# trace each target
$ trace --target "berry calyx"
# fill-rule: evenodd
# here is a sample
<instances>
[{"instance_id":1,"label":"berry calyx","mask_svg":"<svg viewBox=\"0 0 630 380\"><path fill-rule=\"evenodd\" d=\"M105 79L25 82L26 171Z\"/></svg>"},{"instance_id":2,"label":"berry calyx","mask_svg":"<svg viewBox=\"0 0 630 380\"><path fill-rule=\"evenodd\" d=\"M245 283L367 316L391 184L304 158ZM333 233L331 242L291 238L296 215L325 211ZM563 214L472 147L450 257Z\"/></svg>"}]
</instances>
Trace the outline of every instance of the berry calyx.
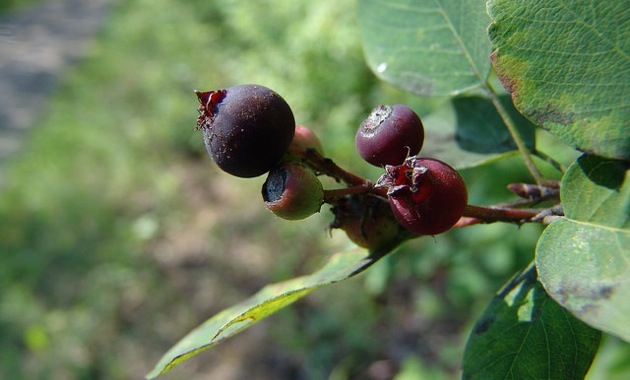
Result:
<instances>
[{"instance_id":1,"label":"berry calyx","mask_svg":"<svg viewBox=\"0 0 630 380\"><path fill-rule=\"evenodd\" d=\"M313 171L305 166L296 163L286 162L271 170L262 188L262 194L266 207L276 215L284 219L291 220L299 220L304 219L313 214L319 212L324 201L324 191L321 183Z\"/></svg>"},{"instance_id":2,"label":"berry calyx","mask_svg":"<svg viewBox=\"0 0 630 380\"><path fill-rule=\"evenodd\" d=\"M416 234L429 235L435 235L445 232L455 225L462 215L467 203L467 190L463 180L456 170L444 162L430 158L408 157L401 166L386 166L386 172L378 181L377 186L387 186L390 206L396 218L403 227Z\"/></svg>"},{"instance_id":3,"label":"berry calyx","mask_svg":"<svg viewBox=\"0 0 630 380\"><path fill-rule=\"evenodd\" d=\"M409 156L416 155L421 150L424 139L424 130L421 120L415 112L405 105L398 104L393 106L381 105L373 109L368 117L362 122L355 136L355 145L362 158L373 165L381 167L388 165L400 165Z\"/></svg>"},{"instance_id":4,"label":"berry calyx","mask_svg":"<svg viewBox=\"0 0 630 380\"><path fill-rule=\"evenodd\" d=\"M229 87L223 90L202 92L196 92L200 104L198 111L197 128L202 130L206 148L210 156L222 170L239 177L254 177L264 174L277 164L286 152L294 136L295 122L291 108L280 95L266 87L252 84Z\"/></svg>"}]
</instances>

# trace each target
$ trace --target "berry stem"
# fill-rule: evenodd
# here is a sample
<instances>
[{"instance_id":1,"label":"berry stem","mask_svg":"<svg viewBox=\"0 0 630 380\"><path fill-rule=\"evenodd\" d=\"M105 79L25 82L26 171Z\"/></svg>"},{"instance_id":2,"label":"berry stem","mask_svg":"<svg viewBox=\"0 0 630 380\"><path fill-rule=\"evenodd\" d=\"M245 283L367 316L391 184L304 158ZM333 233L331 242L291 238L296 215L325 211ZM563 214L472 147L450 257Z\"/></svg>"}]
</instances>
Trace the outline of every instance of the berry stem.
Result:
<instances>
[{"instance_id":1,"label":"berry stem","mask_svg":"<svg viewBox=\"0 0 630 380\"><path fill-rule=\"evenodd\" d=\"M368 192L368 187L365 185L355 185L357 186L346 187L348 188L332 189L324 190L324 203L333 204L340 200L342 198L348 195L359 194L364 194Z\"/></svg>"},{"instance_id":2,"label":"berry stem","mask_svg":"<svg viewBox=\"0 0 630 380\"><path fill-rule=\"evenodd\" d=\"M338 166L332 159L324 157L316 149L307 149L303 151L291 151L290 153L302 159L308 165L317 172L325 174L333 178L339 182L343 182L351 186L365 186L370 182L363 178L345 170Z\"/></svg>"},{"instance_id":3,"label":"berry stem","mask_svg":"<svg viewBox=\"0 0 630 380\"><path fill-rule=\"evenodd\" d=\"M463 213L463 217L476 219L476 223L470 223L462 225L458 223L457 227L480 223L488 223L501 221L506 222L514 222L521 223L530 222L541 213L541 209L526 209L504 208L489 206L481 206L467 205Z\"/></svg>"},{"instance_id":4,"label":"berry stem","mask_svg":"<svg viewBox=\"0 0 630 380\"><path fill-rule=\"evenodd\" d=\"M324 203L333 204L340 200L342 198L349 195L362 194L371 194L378 197L383 198L387 201L387 190L384 188L379 188L375 187L373 183L369 181L359 185L352 186L345 188L324 190Z\"/></svg>"}]
</instances>

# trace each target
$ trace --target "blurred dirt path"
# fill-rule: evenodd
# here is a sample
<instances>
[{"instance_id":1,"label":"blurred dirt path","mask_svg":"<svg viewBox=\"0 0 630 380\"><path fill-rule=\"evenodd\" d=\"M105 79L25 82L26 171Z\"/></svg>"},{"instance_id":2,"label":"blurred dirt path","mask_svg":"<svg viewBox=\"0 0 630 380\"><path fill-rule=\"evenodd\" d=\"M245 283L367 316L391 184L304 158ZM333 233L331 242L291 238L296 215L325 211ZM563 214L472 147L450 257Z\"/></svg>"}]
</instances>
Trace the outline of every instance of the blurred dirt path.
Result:
<instances>
[{"instance_id":1,"label":"blurred dirt path","mask_svg":"<svg viewBox=\"0 0 630 380\"><path fill-rule=\"evenodd\" d=\"M81 58L91 39L98 30L114 0L44 0L25 8L0 16L0 189L3 185L4 169L7 158L18 152L28 130L46 110L49 103L48 99L60 83L65 72Z\"/></svg>"}]
</instances>

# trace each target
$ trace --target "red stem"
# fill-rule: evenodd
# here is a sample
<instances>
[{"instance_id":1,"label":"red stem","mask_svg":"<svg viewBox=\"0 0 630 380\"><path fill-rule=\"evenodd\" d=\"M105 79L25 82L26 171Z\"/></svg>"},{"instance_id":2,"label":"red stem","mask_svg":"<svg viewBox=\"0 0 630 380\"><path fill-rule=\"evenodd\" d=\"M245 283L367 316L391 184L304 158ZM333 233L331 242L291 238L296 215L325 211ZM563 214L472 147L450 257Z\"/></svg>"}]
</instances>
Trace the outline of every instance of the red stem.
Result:
<instances>
[{"instance_id":1,"label":"red stem","mask_svg":"<svg viewBox=\"0 0 630 380\"><path fill-rule=\"evenodd\" d=\"M365 185L360 185L337 189L332 189L324 190L324 203L330 204L334 204L342 198L348 195L359 194L364 194L368 192L368 187L364 184Z\"/></svg>"},{"instance_id":2,"label":"red stem","mask_svg":"<svg viewBox=\"0 0 630 380\"><path fill-rule=\"evenodd\" d=\"M356 186L365 185L370 182L363 178L345 170L340 167L331 159L324 157L316 149L307 149L304 151L291 150L290 153L300 158L308 165L316 171L323 173L341 182L344 182L351 186Z\"/></svg>"},{"instance_id":3,"label":"red stem","mask_svg":"<svg viewBox=\"0 0 630 380\"><path fill-rule=\"evenodd\" d=\"M500 208L489 206L481 206L467 205L463 213L463 217L474 218L486 223L499 221L510 222L527 222L540 213L541 210L531 209Z\"/></svg>"},{"instance_id":4,"label":"red stem","mask_svg":"<svg viewBox=\"0 0 630 380\"><path fill-rule=\"evenodd\" d=\"M337 189L332 189L324 190L324 203L333 204L342 198L348 195L361 194L371 194L375 196L383 198L387 201L387 189L374 187L374 183L367 181L365 183L358 185Z\"/></svg>"}]
</instances>

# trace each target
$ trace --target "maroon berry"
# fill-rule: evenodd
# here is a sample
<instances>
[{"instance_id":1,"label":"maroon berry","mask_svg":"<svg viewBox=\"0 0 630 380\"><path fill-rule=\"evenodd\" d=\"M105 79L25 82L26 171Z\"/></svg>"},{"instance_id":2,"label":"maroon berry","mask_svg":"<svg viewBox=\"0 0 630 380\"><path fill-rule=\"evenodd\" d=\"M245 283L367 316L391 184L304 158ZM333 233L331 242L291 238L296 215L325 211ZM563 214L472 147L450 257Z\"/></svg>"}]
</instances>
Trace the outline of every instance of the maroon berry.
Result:
<instances>
[{"instance_id":1,"label":"maroon berry","mask_svg":"<svg viewBox=\"0 0 630 380\"><path fill-rule=\"evenodd\" d=\"M295 126L295 120L290 107L281 96L264 86L248 84L230 87L224 90L204 92L196 92L200 103L197 127L203 131L205 146L210 156L222 170L239 177L256 177L267 172L278 163L287 150L293 138Z\"/></svg>"},{"instance_id":2,"label":"maroon berry","mask_svg":"<svg viewBox=\"0 0 630 380\"><path fill-rule=\"evenodd\" d=\"M380 198L362 195L352 195L341 199L335 204L332 210L335 215L335 219L330 225L331 228L338 228L344 230L348 238L357 245L375 251L382 248L393 247L409 237L410 234L398 223L386 201Z\"/></svg>"},{"instance_id":3,"label":"maroon berry","mask_svg":"<svg viewBox=\"0 0 630 380\"><path fill-rule=\"evenodd\" d=\"M361 124L355 138L355 145L361 157L371 164L381 167L387 165L400 165L409 156L415 155L421 150L424 139L424 129L421 121L417 114L407 106L401 104L392 106L381 105L373 109L370 114Z\"/></svg>"},{"instance_id":4,"label":"maroon berry","mask_svg":"<svg viewBox=\"0 0 630 380\"><path fill-rule=\"evenodd\" d=\"M467 204L467 190L463 180L456 170L445 163L436 159L410 157L400 166L386 166L386 173L378 181L378 186L389 186L388 195L391 209L402 226L414 233L426 235L437 235L450 229L460 219Z\"/></svg>"},{"instance_id":5,"label":"maroon berry","mask_svg":"<svg viewBox=\"0 0 630 380\"><path fill-rule=\"evenodd\" d=\"M314 213L319 212L324 200L324 191L321 183L313 171L306 167L299 164L286 162L281 165L271 170L262 188L262 193L263 199L267 208L281 218L289 220L298 220L306 218Z\"/></svg>"}]
</instances>

